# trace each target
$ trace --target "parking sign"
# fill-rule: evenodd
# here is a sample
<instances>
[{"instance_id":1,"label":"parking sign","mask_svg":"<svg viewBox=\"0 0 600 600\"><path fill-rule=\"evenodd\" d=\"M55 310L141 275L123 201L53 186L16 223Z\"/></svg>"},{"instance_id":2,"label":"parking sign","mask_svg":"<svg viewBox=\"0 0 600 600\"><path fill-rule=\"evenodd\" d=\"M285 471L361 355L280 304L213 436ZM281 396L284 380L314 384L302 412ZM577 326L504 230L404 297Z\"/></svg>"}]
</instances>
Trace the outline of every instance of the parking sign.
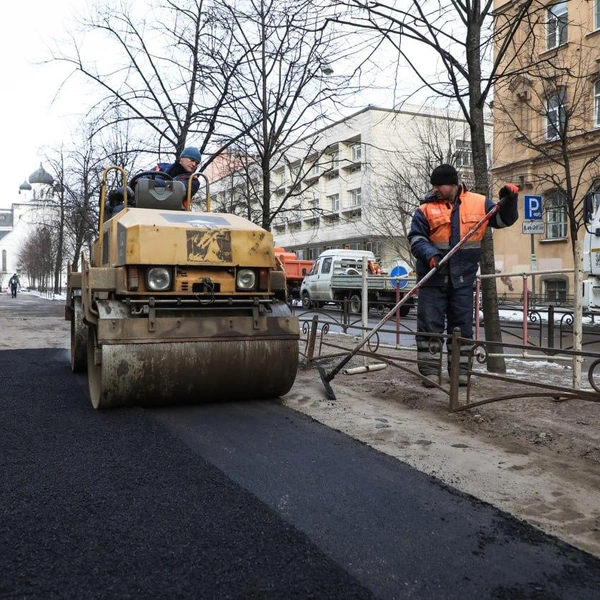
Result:
<instances>
[{"instance_id":1,"label":"parking sign","mask_svg":"<svg viewBox=\"0 0 600 600\"><path fill-rule=\"evenodd\" d=\"M536 195L524 195L524 220L542 220L542 196Z\"/></svg>"}]
</instances>

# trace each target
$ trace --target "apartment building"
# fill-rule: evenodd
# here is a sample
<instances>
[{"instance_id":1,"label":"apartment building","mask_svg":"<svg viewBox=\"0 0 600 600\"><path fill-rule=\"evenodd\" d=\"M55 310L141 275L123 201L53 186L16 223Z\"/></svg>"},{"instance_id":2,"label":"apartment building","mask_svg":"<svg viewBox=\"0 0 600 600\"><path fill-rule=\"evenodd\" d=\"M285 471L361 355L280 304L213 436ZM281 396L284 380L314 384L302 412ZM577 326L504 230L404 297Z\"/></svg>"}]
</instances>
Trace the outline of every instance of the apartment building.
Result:
<instances>
[{"instance_id":1,"label":"apartment building","mask_svg":"<svg viewBox=\"0 0 600 600\"><path fill-rule=\"evenodd\" d=\"M572 247L573 237L580 240L584 233L581 216L583 199L587 195L600 196L600 0L572 0L534 4L528 17L520 23L511 52L505 57L512 75L499 80L495 87L493 109L494 126L492 175L497 189L506 181L517 183L521 191L520 221L495 239L496 256L501 258L497 267L503 272L518 274L532 272L528 286L534 285L537 297L549 302L561 302L574 295L572 270L575 266ZM503 0L495 0L496 31L517 13L519 3ZM521 293L523 278L517 275L498 283L499 292ZM575 216L574 222L569 219L569 211Z\"/></svg>"},{"instance_id":2,"label":"apartment building","mask_svg":"<svg viewBox=\"0 0 600 600\"><path fill-rule=\"evenodd\" d=\"M444 161L455 163L464 180L472 179L469 127L458 114L415 106L405 106L400 110L389 110L370 106L293 144L272 171L273 182L271 208L278 211L271 224L276 245L297 253L300 258L312 259L328 248L364 249L373 251L385 269L389 269L399 259L412 262L406 239L411 217L422 196L430 187L428 179L431 168L441 161L435 155L433 146L445 148ZM235 187L241 192L259 182L258 174L252 177L247 169L244 174L230 174L211 184L211 194L217 204L230 211L238 206L231 191Z\"/></svg>"}]
</instances>

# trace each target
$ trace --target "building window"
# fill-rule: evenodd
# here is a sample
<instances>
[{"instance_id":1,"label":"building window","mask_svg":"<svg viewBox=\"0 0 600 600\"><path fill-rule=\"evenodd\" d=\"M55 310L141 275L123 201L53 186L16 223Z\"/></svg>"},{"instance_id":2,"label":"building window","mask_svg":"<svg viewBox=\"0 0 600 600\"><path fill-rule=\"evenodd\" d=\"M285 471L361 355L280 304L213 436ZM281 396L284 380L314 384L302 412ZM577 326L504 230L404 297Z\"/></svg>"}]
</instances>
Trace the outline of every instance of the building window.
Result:
<instances>
[{"instance_id":1,"label":"building window","mask_svg":"<svg viewBox=\"0 0 600 600\"><path fill-rule=\"evenodd\" d=\"M595 0L594 5L594 29L596 30L600 29L600 0Z\"/></svg>"},{"instance_id":2,"label":"building window","mask_svg":"<svg viewBox=\"0 0 600 600\"><path fill-rule=\"evenodd\" d=\"M352 163L353 162L360 162L362 157L362 147L360 143L358 144L354 144L351 148Z\"/></svg>"},{"instance_id":3,"label":"building window","mask_svg":"<svg viewBox=\"0 0 600 600\"><path fill-rule=\"evenodd\" d=\"M600 80L595 82L594 89L594 127L600 127ZM598 5L600 5L600 0L598 0Z\"/></svg>"},{"instance_id":4,"label":"building window","mask_svg":"<svg viewBox=\"0 0 600 600\"><path fill-rule=\"evenodd\" d=\"M565 303L567 299L567 282L563 279L548 279L544 281L545 289L545 302L554 304Z\"/></svg>"},{"instance_id":5,"label":"building window","mask_svg":"<svg viewBox=\"0 0 600 600\"><path fill-rule=\"evenodd\" d=\"M547 15L547 49L555 48L567 42L567 23L568 19L567 2L560 2L548 8Z\"/></svg>"},{"instance_id":6,"label":"building window","mask_svg":"<svg viewBox=\"0 0 600 600\"><path fill-rule=\"evenodd\" d=\"M471 144L469 141L461 140L457 140L456 143L456 162L455 160L456 167L472 167L472 155Z\"/></svg>"},{"instance_id":7,"label":"building window","mask_svg":"<svg viewBox=\"0 0 600 600\"><path fill-rule=\"evenodd\" d=\"M565 107L566 101L566 91L561 89L552 94L548 99L546 117L546 138L549 140L558 138L564 133L566 125L566 111Z\"/></svg>"},{"instance_id":8,"label":"building window","mask_svg":"<svg viewBox=\"0 0 600 600\"><path fill-rule=\"evenodd\" d=\"M331 156L331 168L336 171L339 167L339 152L335 151L337 152L332 153Z\"/></svg>"},{"instance_id":9,"label":"building window","mask_svg":"<svg viewBox=\"0 0 600 600\"><path fill-rule=\"evenodd\" d=\"M361 188L357 188L357 189L350 190L348 191L349 197L349 206L353 207L360 206L361 204Z\"/></svg>"},{"instance_id":10,"label":"building window","mask_svg":"<svg viewBox=\"0 0 600 600\"><path fill-rule=\"evenodd\" d=\"M546 239L563 239L567 237L567 208L566 197L561 193L556 193L546 198Z\"/></svg>"},{"instance_id":11,"label":"building window","mask_svg":"<svg viewBox=\"0 0 600 600\"><path fill-rule=\"evenodd\" d=\"M298 221L300 220L301 216L301 208L299 204L292 206L289 215L289 221L293 222Z\"/></svg>"},{"instance_id":12,"label":"building window","mask_svg":"<svg viewBox=\"0 0 600 600\"><path fill-rule=\"evenodd\" d=\"M7 271L7 252L6 250L2 250L2 271L5 272Z\"/></svg>"},{"instance_id":13,"label":"building window","mask_svg":"<svg viewBox=\"0 0 600 600\"><path fill-rule=\"evenodd\" d=\"M328 201L330 204L330 210L333 212L338 212L340 207L339 198L339 194L335 194L327 197Z\"/></svg>"},{"instance_id":14,"label":"building window","mask_svg":"<svg viewBox=\"0 0 600 600\"><path fill-rule=\"evenodd\" d=\"M282 169L280 170L275 172L275 183L277 186L281 186L284 184L285 180L285 171L286 170Z\"/></svg>"}]
</instances>

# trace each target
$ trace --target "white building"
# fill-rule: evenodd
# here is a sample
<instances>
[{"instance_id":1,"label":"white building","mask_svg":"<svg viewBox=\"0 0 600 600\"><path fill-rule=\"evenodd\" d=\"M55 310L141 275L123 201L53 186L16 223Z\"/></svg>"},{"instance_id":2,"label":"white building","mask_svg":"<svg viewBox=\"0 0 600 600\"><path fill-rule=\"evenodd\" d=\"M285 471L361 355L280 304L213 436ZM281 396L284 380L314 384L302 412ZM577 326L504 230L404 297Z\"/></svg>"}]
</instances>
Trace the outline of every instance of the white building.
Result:
<instances>
[{"instance_id":1,"label":"white building","mask_svg":"<svg viewBox=\"0 0 600 600\"><path fill-rule=\"evenodd\" d=\"M430 187L428 178L431 169L441 162L453 162L467 184L471 177L471 157L469 128L461 115L444 111L406 105L399 111L368 107L293 144L272 172L271 210L283 206L271 223L276 245L297 253L299 258L312 259L329 247L372 250L386 270L398 259L411 261L406 236L412 215L422 197ZM211 184L211 194L225 210L230 210L225 199L231 204L232 186L243 189L243 175L231 173Z\"/></svg>"},{"instance_id":2,"label":"white building","mask_svg":"<svg viewBox=\"0 0 600 600\"><path fill-rule=\"evenodd\" d=\"M0 208L0 287L5 290L9 280L13 273L17 273L24 288L30 284L27 273L23 272L19 261L19 257L23 244L32 232L44 222L48 209L41 200L43 196L42 189L53 183L53 179L41 166L20 187L18 192L22 199L13 203L9 209Z\"/></svg>"}]
</instances>

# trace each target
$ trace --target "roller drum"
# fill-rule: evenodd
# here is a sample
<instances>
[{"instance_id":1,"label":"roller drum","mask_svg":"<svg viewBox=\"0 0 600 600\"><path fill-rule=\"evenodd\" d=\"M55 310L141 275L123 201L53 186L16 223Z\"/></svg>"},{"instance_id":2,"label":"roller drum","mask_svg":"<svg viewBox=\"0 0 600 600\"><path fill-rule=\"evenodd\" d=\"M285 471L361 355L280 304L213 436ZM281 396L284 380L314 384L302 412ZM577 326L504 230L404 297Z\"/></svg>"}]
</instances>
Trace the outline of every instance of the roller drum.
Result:
<instances>
[{"instance_id":1,"label":"roller drum","mask_svg":"<svg viewBox=\"0 0 600 600\"><path fill-rule=\"evenodd\" d=\"M297 373L299 350L295 324L289 332L251 336L229 339L217 336L207 339L156 342L145 340L114 341L97 344L98 329L94 326L89 326L87 356L90 394L93 406L101 409L122 406L159 406L235 400L265 399L284 395L291 389ZM281 313L268 319L278 331Z\"/></svg>"}]
</instances>

